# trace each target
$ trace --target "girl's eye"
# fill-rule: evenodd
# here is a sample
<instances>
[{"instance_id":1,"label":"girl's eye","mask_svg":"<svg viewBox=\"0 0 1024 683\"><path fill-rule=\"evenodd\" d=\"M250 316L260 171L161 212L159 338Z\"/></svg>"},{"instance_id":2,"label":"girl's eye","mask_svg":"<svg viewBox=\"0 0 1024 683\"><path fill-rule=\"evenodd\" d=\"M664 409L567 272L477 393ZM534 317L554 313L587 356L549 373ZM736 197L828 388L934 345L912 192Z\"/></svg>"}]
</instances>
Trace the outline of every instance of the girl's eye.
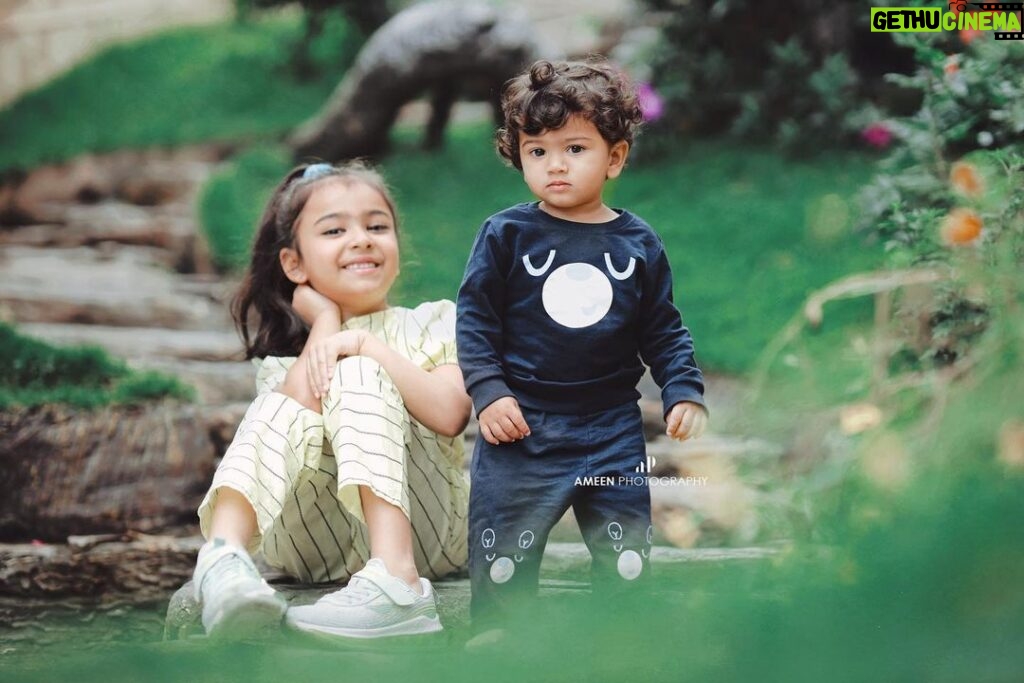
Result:
<instances>
[{"instance_id":1,"label":"girl's eye","mask_svg":"<svg viewBox=\"0 0 1024 683\"><path fill-rule=\"evenodd\" d=\"M386 224L378 224L376 225L372 225L368 226L367 230L374 232L385 232L390 230L390 226Z\"/></svg>"},{"instance_id":2,"label":"girl's eye","mask_svg":"<svg viewBox=\"0 0 1024 683\"><path fill-rule=\"evenodd\" d=\"M544 150L540 148L533 148L526 153L530 156L538 158L544 156Z\"/></svg>"},{"instance_id":3,"label":"girl's eye","mask_svg":"<svg viewBox=\"0 0 1024 683\"><path fill-rule=\"evenodd\" d=\"M327 235L339 235L344 233L345 229L341 227L336 227L334 228L330 228L325 230L322 234Z\"/></svg>"},{"instance_id":4,"label":"girl's eye","mask_svg":"<svg viewBox=\"0 0 1024 683\"><path fill-rule=\"evenodd\" d=\"M584 147L581 145L576 144L568 146L568 151L572 153L577 154L583 151Z\"/></svg>"}]
</instances>

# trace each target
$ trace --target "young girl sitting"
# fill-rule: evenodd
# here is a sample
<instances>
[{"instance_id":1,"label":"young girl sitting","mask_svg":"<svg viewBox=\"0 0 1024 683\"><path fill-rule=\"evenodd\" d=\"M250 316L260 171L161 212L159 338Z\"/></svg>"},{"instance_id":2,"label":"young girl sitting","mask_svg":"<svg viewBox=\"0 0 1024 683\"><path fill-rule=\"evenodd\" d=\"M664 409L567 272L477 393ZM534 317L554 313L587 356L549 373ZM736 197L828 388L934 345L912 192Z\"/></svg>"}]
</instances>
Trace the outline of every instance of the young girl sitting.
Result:
<instances>
[{"instance_id":1,"label":"young girl sitting","mask_svg":"<svg viewBox=\"0 0 1024 683\"><path fill-rule=\"evenodd\" d=\"M464 568L467 561L467 487L462 473L463 447L461 436L471 408L455 352L454 305L451 301L426 302L413 309L388 306L387 295L399 272L398 224L394 203L379 174L360 165L317 164L295 168L276 189L260 221L249 270L232 309L249 357L257 360L257 395L220 463L198 513L204 538L193 577L206 631L214 636L247 637L278 629L288 604L262 579L249 554L261 550L268 563L305 582L349 582L312 605L289 609L287 621L295 629L345 637L375 637L441 630L430 580Z\"/></svg>"}]
</instances>

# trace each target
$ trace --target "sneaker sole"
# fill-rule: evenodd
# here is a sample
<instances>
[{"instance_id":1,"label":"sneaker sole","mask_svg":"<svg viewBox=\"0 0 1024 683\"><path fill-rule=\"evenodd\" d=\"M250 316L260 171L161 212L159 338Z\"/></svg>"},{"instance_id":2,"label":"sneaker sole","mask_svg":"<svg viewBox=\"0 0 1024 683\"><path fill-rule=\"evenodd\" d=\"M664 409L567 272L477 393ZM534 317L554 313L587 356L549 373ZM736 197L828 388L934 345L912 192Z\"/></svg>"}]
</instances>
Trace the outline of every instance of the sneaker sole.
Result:
<instances>
[{"instance_id":1,"label":"sneaker sole","mask_svg":"<svg viewBox=\"0 0 1024 683\"><path fill-rule=\"evenodd\" d=\"M286 617L286 624L292 629L309 634L334 638L372 639L397 636L424 635L443 631L443 626L437 617L432 618L421 615L409 620L383 627L373 628L349 628L314 625L294 621Z\"/></svg>"},{"instance_id":2,"label":"sneaker sole","mask_svg":"<svg viewBox=\"0 0 1024 683\"><path fill-rule=\"evenodd\" d=\"M210 637L219 640L238 640L263 638L278 634L288 605L278 595L260 595L258 596L248 596L234 605L227 606L216 618L208 631Z\"/></svg>"}]
</instances>

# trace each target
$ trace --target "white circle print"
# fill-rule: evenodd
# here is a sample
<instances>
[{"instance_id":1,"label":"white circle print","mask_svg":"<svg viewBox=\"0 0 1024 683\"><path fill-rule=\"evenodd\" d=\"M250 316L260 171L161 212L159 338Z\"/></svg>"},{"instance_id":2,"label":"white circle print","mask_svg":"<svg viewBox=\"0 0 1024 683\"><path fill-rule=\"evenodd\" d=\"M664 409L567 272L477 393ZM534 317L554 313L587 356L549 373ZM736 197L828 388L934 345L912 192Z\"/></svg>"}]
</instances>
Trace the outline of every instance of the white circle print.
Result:
<instances>
[{"instance_id":1,"label":"white circle print","mask_svg":"<svg viewBox=\"0 0 1024 683\"><path fill-rule=\"evenodd\" d=\"M643 567L643 563L639 554L632 550L627 550L619 556L617 564L617 570L621 577L627 580L634 580L641 574Z\"/></svg>"},{"instance_id":2,"label":"white circle print","mask_svg":"<svg viewBox=\"0 0 1024 683\"><path fill-rule=\"evenodd\" d=\"M507 582L511 578L515 571L515 565L511 559L503 556L499 558L492 564L489 572L491 580L495 583L500 584Z\"/></svg>"},{"instance_id":3,"label":"white circle print","mask_svg":"<svg viewBox=\"0 0 1024 683\"><path fill-rule=\"evenodd\" d=\"M611 306L613 298L613 290L607 276L594 266L584 263L571 263L559 267L548 277L543 286L542 300L545 310L552 319L563 326L576 329L591 326L604 318Z\"/></svg>"}]
</instances>

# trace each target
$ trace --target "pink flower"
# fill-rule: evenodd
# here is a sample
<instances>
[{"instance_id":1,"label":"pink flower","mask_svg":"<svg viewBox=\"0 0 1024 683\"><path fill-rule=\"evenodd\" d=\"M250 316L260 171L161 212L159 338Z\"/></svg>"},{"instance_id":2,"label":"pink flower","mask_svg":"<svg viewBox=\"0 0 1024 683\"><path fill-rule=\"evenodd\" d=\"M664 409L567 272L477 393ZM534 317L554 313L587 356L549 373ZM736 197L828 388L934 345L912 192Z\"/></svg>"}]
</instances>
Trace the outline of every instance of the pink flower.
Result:
<instances>
[{"instance_id":1,"label":"pink flower","mask_svg":"<svg viewBox=\"0 0 1024 683\"><path fill-rule=\"evenodd\" d=\"M867 144L878 149L883 149L889 146L892 140L893 135L889 128L883 123L872 123L860 133L862 138Z\"/></svg>"},{"instance_id":2,"label":"pink flower","mask_svg":"<svg viewBox=\"0 0 1024 683\"><path fill-rule=\"evenodd\" d=\"M650 83L642 82L637 85L638 102L645 122L652 122L661 118L664 114L665 107L663 99Z\"/></svg>"}]
</instances>

